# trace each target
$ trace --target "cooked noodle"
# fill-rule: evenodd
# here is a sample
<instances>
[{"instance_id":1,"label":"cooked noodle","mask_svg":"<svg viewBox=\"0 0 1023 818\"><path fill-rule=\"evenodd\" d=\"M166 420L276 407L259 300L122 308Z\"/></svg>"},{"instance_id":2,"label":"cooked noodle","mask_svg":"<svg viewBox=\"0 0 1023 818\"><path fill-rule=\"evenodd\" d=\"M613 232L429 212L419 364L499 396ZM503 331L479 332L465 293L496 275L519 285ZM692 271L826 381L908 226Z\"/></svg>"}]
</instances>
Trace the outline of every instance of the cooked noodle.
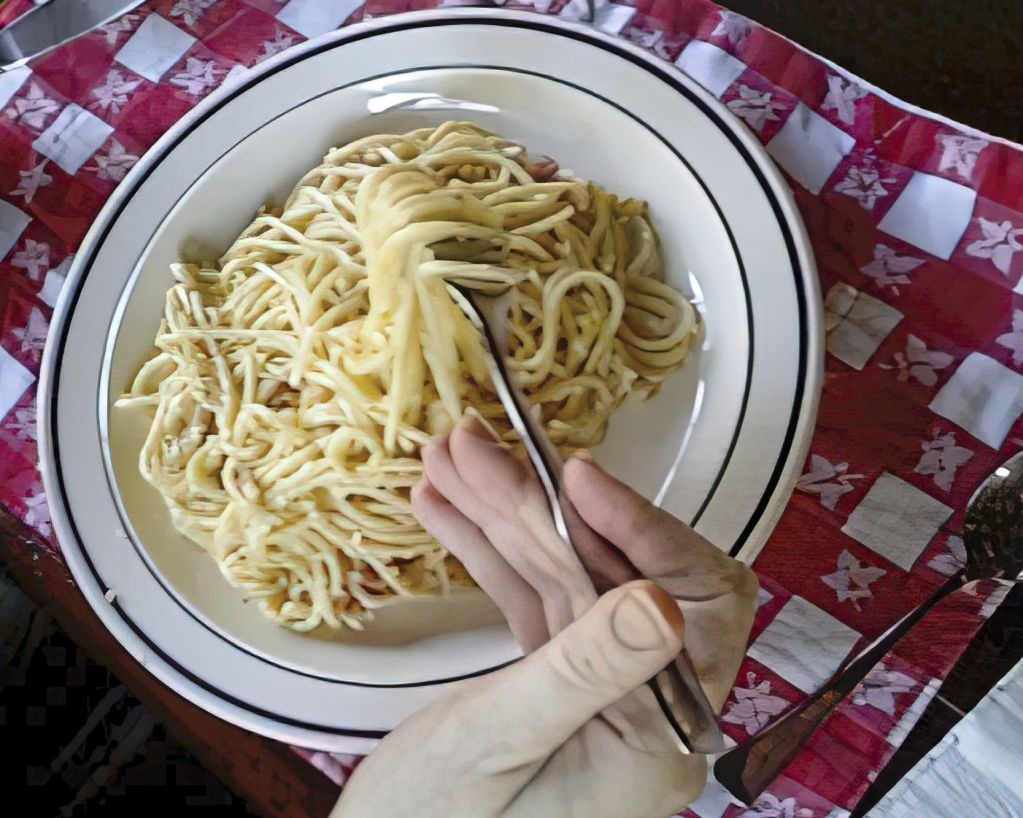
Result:
<instances>
[{"instance_id":1,"label":"cooked noodle","mask_svg":"<svg viewBox=\"0 0 1023 818\"><path fill-rule=\"evenodd\" d=\"M156 345L159 352L143 366L121 404L146 404L156 410L140 459L141 474L164 496L177 530L209 551L230 583L241 588L280 624L303 632L319 626L362 628L372 609L409 595L442 593L465 572L412 516L408 493L422 472L417 450L430 436L445 431L470 407L509 443L515 437L489 384L483 343L451 297L446 280L492 291L514 286L509 315L509 362L554 443L568 449L598 444L613 410L632 389L648 394L685 359L696 325L693 307L662 280L656 240L641 202L619 198L562 172L550 161L530 162L523 147L463 122L401 134L372 136L329 151L322 164L303 178L280 210L263 210L216 265L175 264Z\"/></svg>"}]
</instances>

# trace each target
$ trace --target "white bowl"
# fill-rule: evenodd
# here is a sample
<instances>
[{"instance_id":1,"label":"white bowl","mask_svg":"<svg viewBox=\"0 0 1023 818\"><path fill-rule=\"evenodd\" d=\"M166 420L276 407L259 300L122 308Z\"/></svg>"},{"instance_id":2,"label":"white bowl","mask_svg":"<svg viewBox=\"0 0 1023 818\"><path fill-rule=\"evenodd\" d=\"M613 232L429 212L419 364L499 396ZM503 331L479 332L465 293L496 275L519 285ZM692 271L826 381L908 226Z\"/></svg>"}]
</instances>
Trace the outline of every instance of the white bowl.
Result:
<instances>
[{"instance_id":1,"label":"white bowl","mask_svg":"<svg viewBox=\"0 0 1023 818\"><path fill-rule=\"evenodd\" d=\"M174 261L218 258L264 202L279 203L328 148L371 133L405 130L463 117L520 142L614 192L647 200L662 243L668 281L698 301L704 334L683 367L650 402L629 401L616 413L596 457L602 465L696 527L721 547L750 556L761 546L789 494L803 458L821 380L819 295L808 246L787 190L759 145L713 100L670 67L628 46L578 27L528 15L461 10L400 16L343 30L262 64L236 88L213 95L154 146L117 191L80 250L52 326L40 393L45 477L56 529L76 579L115 635L172 686L236 723L308 746L356 751L462 677L480 674L517 658L519 651L494 606L479 591L400 603L383 609L367 633L301 635L280 629L226 583L211 558L173 530L160 496L138 476L137 457L148 419L144 412L111 408L151 348Z\"/></svg>"}]
</instances>

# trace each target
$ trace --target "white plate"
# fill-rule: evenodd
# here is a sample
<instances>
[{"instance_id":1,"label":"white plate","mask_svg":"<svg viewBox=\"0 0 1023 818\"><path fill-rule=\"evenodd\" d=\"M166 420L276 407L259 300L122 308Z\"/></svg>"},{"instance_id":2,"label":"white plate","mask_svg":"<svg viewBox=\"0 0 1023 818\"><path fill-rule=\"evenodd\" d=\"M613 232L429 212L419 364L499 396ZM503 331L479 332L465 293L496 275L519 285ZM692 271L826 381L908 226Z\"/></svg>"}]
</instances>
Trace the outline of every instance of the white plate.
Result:
<instances>
[{"instance_id":1,"label":"white plate","mask_svg":"<svg viewBox=\"0 0 1023 818\"><path fill-rule=\"evenodd\" d=\"M697 528L722 548L752 559L784 507L804 458L820 386L822 353L819 291L809 246L787 187L760 146L722 106L672 67L638 49L580 26L529 14L463 9L396 16L344 29L262 63L239 84L212 95L163 137L135 167L103 210L78 253L51 327L39 393L42 465L56 531L75 578L102 620L127 649L168 685L216 714L255 731L309 747L361 752L405 716L466 678L515 660L518 650L493 606L478 592L385 608L370 634L314 638L280 630L225 583L211 559L174 532L159 497L137 474L136 461L144 420L110 408L147 353L157 328L172 260L217 258L265 201L278 202L329 147L362 135L470 117L614 191L647 199L661 237L670 281L698 300L703 318L702 344L652 401L627 403L613 418L606 441L595 451L599 462ZM470 111L442 101L440 110L379 110L397 94L429 94L470 103Z\"/></svg>"}]
</instances>

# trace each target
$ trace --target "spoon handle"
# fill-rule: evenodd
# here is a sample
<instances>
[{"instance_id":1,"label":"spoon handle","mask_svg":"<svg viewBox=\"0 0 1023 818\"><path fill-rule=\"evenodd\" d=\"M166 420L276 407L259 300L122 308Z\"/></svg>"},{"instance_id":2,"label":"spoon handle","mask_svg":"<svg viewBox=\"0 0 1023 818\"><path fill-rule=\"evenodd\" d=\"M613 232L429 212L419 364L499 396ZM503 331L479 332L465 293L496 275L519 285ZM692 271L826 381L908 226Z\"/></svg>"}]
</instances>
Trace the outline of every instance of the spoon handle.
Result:
<instances>
[{"instance_id":1,"label":"spoon handle","mask_svg":"<svg viewBox=\"0 0 1023 818\"><path fill-rule=\"evenodd\" d=\"M868 674L885 655L930 609L951 592L961 587L964 574L962 570L944 583L926 600L910 612L868 646L846 666L838 671L805 701L753 737L719 757L714 766L715 777L734 797L749 805L780 775L827 716Z\"/></svg>"}]
</instances>

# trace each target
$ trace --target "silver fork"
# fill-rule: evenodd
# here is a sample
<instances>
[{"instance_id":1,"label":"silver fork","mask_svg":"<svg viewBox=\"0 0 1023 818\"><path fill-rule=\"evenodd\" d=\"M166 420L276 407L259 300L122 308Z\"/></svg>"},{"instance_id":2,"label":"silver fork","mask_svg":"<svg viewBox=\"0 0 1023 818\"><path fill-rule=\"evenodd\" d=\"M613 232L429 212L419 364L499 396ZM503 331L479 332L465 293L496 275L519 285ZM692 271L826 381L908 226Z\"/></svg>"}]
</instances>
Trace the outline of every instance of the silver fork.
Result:
<instances>
[{"instance_id":1,"label":"silver fork","mask_svg":"<svg viewBox=\"0 0 1023 818\"><path fill-rule=\"evenodd\" d=\"M574 548L565 512L572 508L561 489L562 460L556 448L530 413L528 400L515 383L505 364L503 334L507 311L500 298L485 295L453 282L447 284L459 306L483 337L489 352L488 363L492 384L514 429L521 439L531 465L543 487L555 529L568 548ZM717 723L715 714L700 683L688 653L683 649L676 659L648 683L661 709L686 752L710 754L720 753L726 749L725 739ZM572 514L574 524L583 524L578 514Z\"/></svg>"}]
</instances>

